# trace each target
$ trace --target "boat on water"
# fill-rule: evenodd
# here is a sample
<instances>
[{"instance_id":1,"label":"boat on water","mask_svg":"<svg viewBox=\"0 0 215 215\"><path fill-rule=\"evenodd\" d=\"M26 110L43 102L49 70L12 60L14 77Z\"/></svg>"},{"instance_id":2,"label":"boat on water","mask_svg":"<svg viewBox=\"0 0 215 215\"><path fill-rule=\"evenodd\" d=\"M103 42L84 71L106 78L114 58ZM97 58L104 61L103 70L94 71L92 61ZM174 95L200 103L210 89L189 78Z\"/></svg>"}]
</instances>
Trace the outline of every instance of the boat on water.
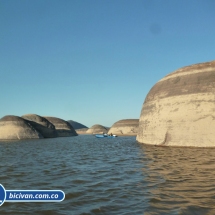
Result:
<instances>
[{"instance_id":1,"label":"boat on water","mask_svg":"<svg viewBox=\"0 0 215 215\"><path fill-rule=\"evenodd\" d=\"M117 137L117 135L113 135L103 134L96 134L95 137L100 138L106 138L104 137L109 138L113 138Z\"/></svg>"}]
</instances>

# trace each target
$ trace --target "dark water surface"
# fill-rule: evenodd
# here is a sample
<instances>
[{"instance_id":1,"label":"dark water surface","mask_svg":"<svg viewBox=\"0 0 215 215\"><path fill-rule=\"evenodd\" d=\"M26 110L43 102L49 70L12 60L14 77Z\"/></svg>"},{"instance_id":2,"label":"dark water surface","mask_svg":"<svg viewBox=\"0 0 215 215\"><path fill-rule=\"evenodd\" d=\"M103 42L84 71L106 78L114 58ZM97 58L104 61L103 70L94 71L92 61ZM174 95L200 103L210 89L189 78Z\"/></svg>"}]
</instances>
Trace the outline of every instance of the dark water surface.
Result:
<instances>
[{"instance_id":1,"label":"dark water surface","mask_svg":"<svg viewBox=\"0 0 215 215\"><path fill-rule=\"evenodd\" d=\"M41 140L31 140L7 142L0 142L0 153L1 157L0 168L0 183L4 186L6 190L23 190L27 189L36 190L42 189L47 190L63 190L66 196L64 201L55 203L13 203L5 202L0 208L0 214L20 214L63 215L96 214L119 215L142 214L146 215L165 214L206 214L210 215L215 214L215 149L183 148L175 148L148 146L137 143L134 137L103 138L97 140L94 136L86 135L81 135L76 137L47 139Z\"/></svg>"}]
</instances>

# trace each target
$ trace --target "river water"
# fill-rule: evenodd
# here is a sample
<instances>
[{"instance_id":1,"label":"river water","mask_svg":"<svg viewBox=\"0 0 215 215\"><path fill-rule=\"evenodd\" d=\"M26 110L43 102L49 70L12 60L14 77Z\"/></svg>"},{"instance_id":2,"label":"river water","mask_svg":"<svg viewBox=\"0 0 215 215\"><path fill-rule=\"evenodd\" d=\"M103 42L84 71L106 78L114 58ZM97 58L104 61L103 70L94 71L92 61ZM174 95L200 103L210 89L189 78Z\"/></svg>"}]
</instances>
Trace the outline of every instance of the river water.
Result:
<instances>
[{"instance_id":1,"label":"river water","mask_svg":"<svg viewBox=\"0 0 215 215\"><path fill-rule=\"evenodd\" d=\"M99 138L89 135L80 135L76 137L55 138L49 139L0 142L0 153L1 157L0 168L0 183L8 190L63 190L65 193L65 198L63 202L19 203L5 202L0 208L0 214L18 214L23 215L28 214L49 215L85 215L89 214L120 215L140 215L171 214L175 215L182 214L206 214L210 215L215 214L215 149L191 148L177 148L149 146L137 143L134 137Z\"/></svg>"}]
</instances>

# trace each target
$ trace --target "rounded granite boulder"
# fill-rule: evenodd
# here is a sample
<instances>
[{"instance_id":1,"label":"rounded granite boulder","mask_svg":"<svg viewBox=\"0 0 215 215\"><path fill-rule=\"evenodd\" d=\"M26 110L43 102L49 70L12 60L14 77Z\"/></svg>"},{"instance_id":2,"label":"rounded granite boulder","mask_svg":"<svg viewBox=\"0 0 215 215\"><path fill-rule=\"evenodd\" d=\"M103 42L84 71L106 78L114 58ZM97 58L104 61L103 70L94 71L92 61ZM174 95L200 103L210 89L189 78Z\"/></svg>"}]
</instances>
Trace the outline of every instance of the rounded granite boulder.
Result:
<instances>
[{"instance_id":1,"label":"rounded granite boulder","mask_svg":"<svg viewBox=\"0 0 215 215\"><path fill-rule=\"evenodd\" d=\"M137 137L137 141L141 143L152 144L157 145L178 146L209 147L215 147L215 140L214 136L215 126L215 61L197 64L196 64L182 68L171 73L156 83L149 92L144 102L140 116L138 133Z\"/></svg>"},{"instance_id":2,"label":"rounded granite boulder","mask_svg":"<svg viewBox=\"0 0 215 215\"><path fill-rule=\"evenodd\" d=\"M96 134L107 133L108 131L109 130L105 127L101 125L97 124L94 125L87 130L86 133L89 134Z\"/></svg>"},{"instance_id":3,"label":"rounded granite boulder","mask_svg":"<svg viewBox=\"0 0 215 215\"><path fill-rule=\"evenodd\" d=\"M44 138L53 138L58 137L58 135L54 125L46 119L44 117L34 114L27 114L22 116L22 118L23 118L31 124L35 129L41 133Z\"/></svg>"},{"instance_id":4,"label":"rounded granite boulder","mask_svg":"<svg viewBox=\"0 0 215 215\"><path fill-rule=\"evenodd\" d=\"M121 135L136 136L138 131L139 123L139 119L123 119L125 120L120 120L113 124L110 129L108 133L108 134L112 134L111 133L119 136Z\"/></svg>"},{"instance_id":5,"label":"rounded granite boulder","mask_svg":"<svg viewBox=\"0 0 215 215\"><path fill-rule=\"evenodd\" d=\"M62 119L55 117L43 117L45 118L54 125L58 135L58 137L62 137L77 136L77 134L73 127L70 124L70 123Z\"/></svg>"},{"instance_id":6,"label":"rounded granite boulder","mask_svg":"<svg viewBox=\"0 0 215 215\"><path fill-rule=\"evenodd\" d=\"M44 137L27 121L20 117L11 115L7 115L0 119L0 139L3 140L9 140L28 139L39 139Z\"/></svg>"}]
</instances>

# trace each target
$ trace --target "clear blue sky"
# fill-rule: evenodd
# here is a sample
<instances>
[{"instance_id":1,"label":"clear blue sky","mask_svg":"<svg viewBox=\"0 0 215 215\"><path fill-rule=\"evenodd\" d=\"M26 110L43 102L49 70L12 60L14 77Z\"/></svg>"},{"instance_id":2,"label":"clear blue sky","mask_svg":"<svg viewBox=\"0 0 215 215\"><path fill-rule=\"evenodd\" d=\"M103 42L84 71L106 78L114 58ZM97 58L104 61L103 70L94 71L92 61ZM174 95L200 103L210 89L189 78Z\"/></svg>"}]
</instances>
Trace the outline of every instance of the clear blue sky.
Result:
<instances>
[{"instance_id":1,"label":"clear blue sky","mask_svg":"<svg viewBox=\"0 0 215 215\"><path fill-rule=\"evenodd\" d=\"M211 0L0 0L0 117L7 115L16 115L20 116L29 113L33 113L43 116L54 116L67 120L75 120L90 127L95 124L110 126L118 120L130 118L139 118L141 110L145 97L153 85L164 76L181 67L196 63L215 60L215 1Z\"/></svg>"}]
</instances>

